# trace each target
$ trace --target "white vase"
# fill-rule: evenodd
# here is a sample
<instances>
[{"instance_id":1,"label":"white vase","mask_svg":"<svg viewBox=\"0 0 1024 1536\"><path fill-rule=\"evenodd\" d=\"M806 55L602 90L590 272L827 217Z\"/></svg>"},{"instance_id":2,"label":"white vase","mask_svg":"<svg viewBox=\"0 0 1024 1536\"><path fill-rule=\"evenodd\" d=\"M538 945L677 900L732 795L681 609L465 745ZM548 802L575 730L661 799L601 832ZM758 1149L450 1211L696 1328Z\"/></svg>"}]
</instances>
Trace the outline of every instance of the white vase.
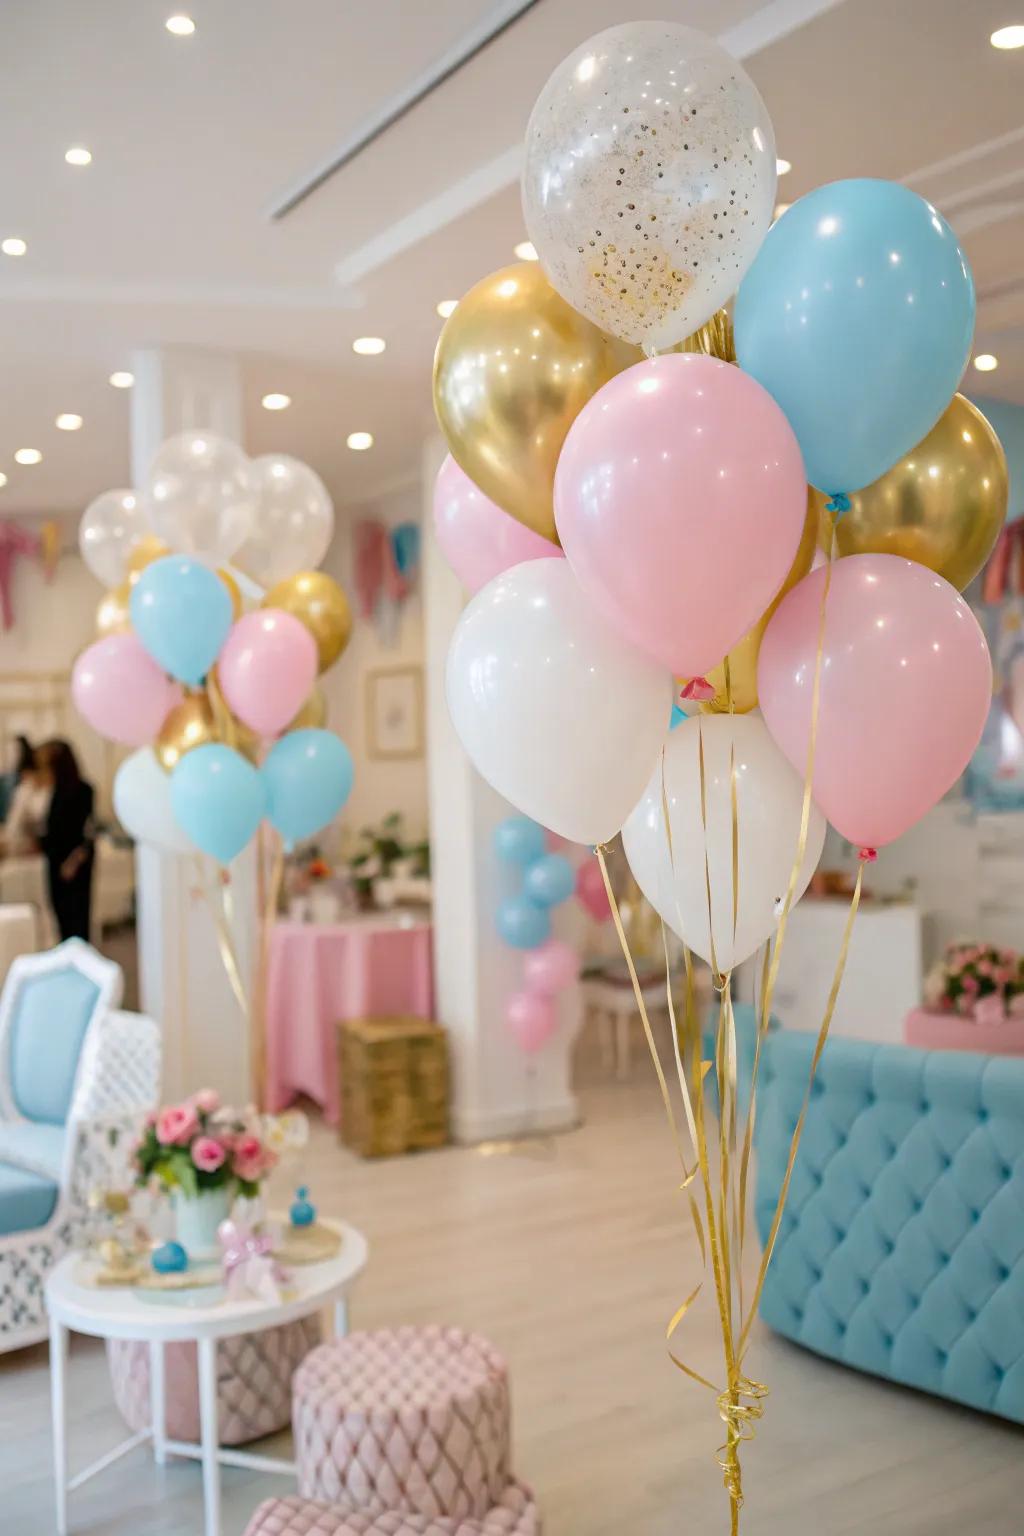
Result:
<instances>
[{"instance_id":1,"label":"white vase","mask_svg":"<svg viewBox=\"0 0 1024 1536\"><path fill-rule=\"evenodd\" d=\"M185 1249L191 1261L215 1258L219 1255L218 1227L230 1216L236 1193L234 1183L202 1190L194 1197L187 1196L180 1190L174 1190L173 1197L177 1240Z\"/></svg>"},{"instance_id":2,"label":"white vase","mask_svg":"<svg viewBox=\"0 0 1024 1536\"><path fill-rule=\"evenodd\" d=\"M313 922L319 924L331 924L337 922L340 914L339 898L333 889L314 889L311 896L311 913Z\"/></svg>"}]
</instances>

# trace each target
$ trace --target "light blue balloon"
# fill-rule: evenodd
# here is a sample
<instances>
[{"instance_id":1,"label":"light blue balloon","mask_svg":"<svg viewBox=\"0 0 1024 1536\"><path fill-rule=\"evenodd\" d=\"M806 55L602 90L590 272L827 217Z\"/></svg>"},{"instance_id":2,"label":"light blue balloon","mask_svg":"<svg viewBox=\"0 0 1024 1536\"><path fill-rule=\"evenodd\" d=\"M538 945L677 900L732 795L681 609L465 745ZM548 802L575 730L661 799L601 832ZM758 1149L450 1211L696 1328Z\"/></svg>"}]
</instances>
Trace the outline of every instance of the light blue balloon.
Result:
<instances>
[{"instance_id":1,"label":"light blue balloon","mask_svg":"<svg viewBox=\"0 0 1024 1536\"><path fill-rule=\"evenodd\" d=\"M184 683L194 687L203 681L219 654L233 622L233 603L226 587L213 570L186 556L170 555L147 565L131 590L130 607L132 625L143 646L164 671Z\"/></svg>"},{"instance_id":2,"label":"light blue balloon","mask_svg":"<svg viewBox=\"0 0 1024 1536\"><path fill-rule=\"evenodd\" d=\"M260 769L267 795L267 817L289 844L308 838L331 821L350 797L354 776L353 760L346 745L330 731L319 729L304 729L288 733L274 744Z\"/></svg>"},{"instance_id":3,"label":"light blue balloon","mask_svg":"<svg viewBox=\"0 0 1024 1536\"><path fill-rule=\"evenodd\" d=\"M175 817L182 829L196 846L225 865L237 856L248 843L266 812L266 793L260 773L239 753L221 744L206 744L192 750L179 760L171 776L171 802Z\"/></svg>"},{"instance_id":4,"label":"light blue balloon","mask_svg":"<svg viewBox=\"0 0 1024 1536\"><path fill-rule=\"evenodd\" d=\"M688 715L679 705L674 703L672 709L670 717L669 730L673 730L688 719Z\"/></svg>"},{"instance_id":5,"label":"light blue balloon","mask_svg":"<svg viewBox=\"0 0 1024 1536\"><path fill-rule=\"evenodd\" d=\"M502 940L512 948L527 950L536 948L551 936L551 924L548 910L535 904L523 896L505 899L499 906L496 917L497 931Z\"/></svg>"},{"instance_id":6,"label":"light blue balloon","mask_svg":"<svg viewBox=\"0 0 1024 1536\"><path fill-rule=\"evenodd\" d=\"M825 185L794 203L772 227L737 293L734 324L738 363L773 395L790 422L802 450L808 481L831 495L854 492L875 480L928 433L950 402L968 358L974 329L975 293L970 268L953 232L932 205L907 188L886 181L859 179Z\"/></svg>"},{"instance_id":7,"label":"light blue balloon","mask_svg":"<svg viewBox=\"0 0 1024 1536\"><path fill-rule=\"evenodd\" d=\"M571 864L560 854L548 853L527 867L524 883L524 891L530 901L544 907L552 907L567 899L575 891L575 876Z\"/></svg>"},{"instance_id":8,"label":"light blue balloon","mask_svg":"<svg viewBox=\"0 0 1024 1536\"><path fill-rule=\"evenodd\" d=\"M544 829L538 824L525 816L511 816L499 823L494 832L494 844L497 856L505 862L520 865L531 864L545 853L546 847Z\"/></svg>"}]
</instances>

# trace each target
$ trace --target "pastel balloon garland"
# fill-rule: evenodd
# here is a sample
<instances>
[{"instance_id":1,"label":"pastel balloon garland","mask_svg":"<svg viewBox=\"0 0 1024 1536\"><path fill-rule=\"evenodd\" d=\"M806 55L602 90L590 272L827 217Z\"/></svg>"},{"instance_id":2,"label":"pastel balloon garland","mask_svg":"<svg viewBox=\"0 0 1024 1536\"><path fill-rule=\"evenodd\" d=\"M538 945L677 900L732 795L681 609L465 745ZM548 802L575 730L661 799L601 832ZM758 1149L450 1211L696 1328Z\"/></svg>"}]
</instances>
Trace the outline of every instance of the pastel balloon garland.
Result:
<instances>
[{"instance_id":1,"label":"pastel balloon garland","mask_svg":"<svg viewBox=\"0 0 1024 1536\"><path fill-rule=\"evenodd\" d=\"M551 912L574 893L577 881L571 863L563 854L548 850L544 829L525 816L512 816L499 823L494 832L494 849L499 862L520 874L520 891L502 898L496 913L496 929L504 943L525 953L522 987L511 995L506 1005L505 1024L522 1051L530 1057L543 1049L558 1027L557 996L578 978L580 965L578 953L570 944L551 935Z\"/></svg>"}]
</instances>

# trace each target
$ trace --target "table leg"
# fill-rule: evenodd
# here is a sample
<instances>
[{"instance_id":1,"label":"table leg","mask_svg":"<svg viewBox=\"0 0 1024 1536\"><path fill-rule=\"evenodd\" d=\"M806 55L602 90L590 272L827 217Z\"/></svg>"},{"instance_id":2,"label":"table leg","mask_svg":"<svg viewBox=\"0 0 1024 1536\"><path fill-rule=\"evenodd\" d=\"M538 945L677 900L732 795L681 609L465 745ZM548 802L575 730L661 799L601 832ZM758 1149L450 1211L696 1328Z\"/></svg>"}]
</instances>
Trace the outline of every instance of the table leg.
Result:
<instances>
[{"instance_id":1,"label":"table leg","mask_svg":"<svg viewBox=\"0 0 1024 1536\"><path fill-rule=\"evenodd\" d=\"M67 1536L68 1529L67 1494L68 1473L67 1450L66 1383L68 1349L68 1329L59 1322L50 1320L50 1356L51 1400L57 1536Z\"/></svg>"},{"instance_id":2,"label":"table leg","mask_svg":"<svg viewBox=\"0 0 1024 1536\"><path fill-rule=\"evenodd\" d=\"M218 1456L218 1419L216 1365L216 1340L202 1337L198 1342L198 1373L205 1523L205 1536L221 1536L220 1475Z\"/></svg>"},{"instance_id":3,"label":"table leg","mask_svg":"<svg viewBox=\"0 0 1024 1536\"><path fill-rule=\"evenodd\" d=\"M155 1340L150 1343L151 1417L154 1459L158 1465L163 1466L167 1463L166 1435L165 1351L163 1343Z\"/></svg>"},{"instance_id":4,"label":"table leg","mask_svg":"<svg viewBox=\"0 0 1024 1536\"><path fill-rule=\"evenodd\" d=\"M337 1298L334 1305L334 1331L337 1338L345 1337L349 1330L348 1303L347 1296L343 1295Z\"/></svg>"}]
</instances>

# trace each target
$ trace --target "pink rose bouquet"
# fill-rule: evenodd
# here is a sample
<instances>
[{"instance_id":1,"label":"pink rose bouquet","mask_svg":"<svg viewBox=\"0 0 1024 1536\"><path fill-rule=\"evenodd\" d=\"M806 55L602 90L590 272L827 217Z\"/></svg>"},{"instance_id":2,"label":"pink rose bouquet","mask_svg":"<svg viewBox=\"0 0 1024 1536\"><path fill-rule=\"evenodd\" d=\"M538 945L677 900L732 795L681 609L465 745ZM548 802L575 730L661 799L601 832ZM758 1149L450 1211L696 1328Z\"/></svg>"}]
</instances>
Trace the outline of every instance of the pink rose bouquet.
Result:
<instances>
[{"instance_id":1,"label":"pink rose bouquet","mask_svg":"<svg viewBox=\"0 0 1024 1536\"><path fill-rule=\"evenodd\" d=\"M227 1186L249 1199L256 1195L260 1184L277 1162L277 1154L267 1144L260 1119L253 1110L238 1112L222 1104L216 1091L204 1088L182 1103L166 1106L147 1119L141 1139L132 1156L137 1183L143 1187L154 1181L167 1190L179 1189L190 1198L205 1190Z\"/></svg>"},{"instance_id":2,"label":"pink rose bouquet","mask_svg":"<svg viewBox=\"0 0 1024 1536\"><path fill-rule=\"evenodd\" d=\"M928 975L925 985L925 1001L930 1007L967 1016L988 1025L1012 1014L1017 1017L1024 1008L1024 960L1016 951L973 942L948 944L942 959Z\"/></svg>"}]
</instances>

